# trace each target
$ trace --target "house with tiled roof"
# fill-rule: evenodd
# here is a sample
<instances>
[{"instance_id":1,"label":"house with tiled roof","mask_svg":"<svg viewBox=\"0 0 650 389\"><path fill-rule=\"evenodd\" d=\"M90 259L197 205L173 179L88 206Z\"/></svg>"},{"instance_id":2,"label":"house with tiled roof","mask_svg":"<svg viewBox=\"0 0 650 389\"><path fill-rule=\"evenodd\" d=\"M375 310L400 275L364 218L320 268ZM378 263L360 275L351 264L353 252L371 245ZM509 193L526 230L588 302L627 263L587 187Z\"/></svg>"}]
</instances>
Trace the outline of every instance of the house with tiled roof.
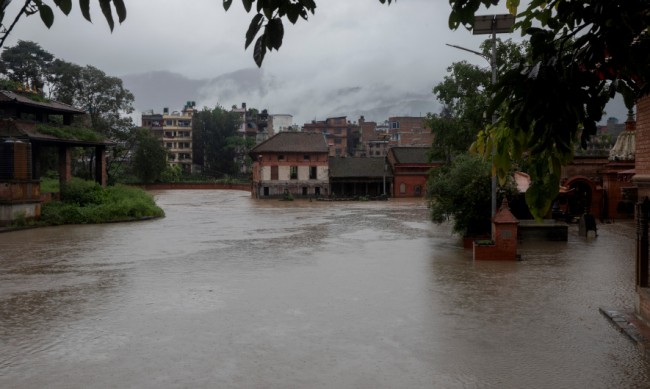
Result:
<instances>
[{"instance_id":1,"label":"house with tiled roof","mask_svg":"<svg viewBox=\"0 0 650 389\"><path fill-rule=\"evenodd\" d=\"M311 197L328 196L330 192L329 187L328 157L329 149L325 136L320 133L288 132L281 132L254 147L249 154L253 162L252 186L251 190L253 197L260 198L281 197L287 194L297 197Z\"/></svg>"},{"instance_id":2,"label":"house with tiled roof","mask_svg":"<svg viewBox=\"0 0 650 389\"><path fill-rule=\"evenodd\" d=\"M429 156L430 147L402 146L404 147L391 147L388 152L387 159L393 173L393 186L392 197L421 197L425 196L426 182L431 169L442 165L442 161L430 161Z\"/></svg>"},{"instance_id":3,"label":"house with tiled roof","mask_svg":"<svg viewBox=\"0 0 650 389\"><path fill-rule=\"evenodd\" d=\"M347 157L330 157L329 162L329 176L331 192L334 197L376 197L391 194L393 176L385 158L373 158L361 157L357 158Z\"/></svg>"}]
</instances>

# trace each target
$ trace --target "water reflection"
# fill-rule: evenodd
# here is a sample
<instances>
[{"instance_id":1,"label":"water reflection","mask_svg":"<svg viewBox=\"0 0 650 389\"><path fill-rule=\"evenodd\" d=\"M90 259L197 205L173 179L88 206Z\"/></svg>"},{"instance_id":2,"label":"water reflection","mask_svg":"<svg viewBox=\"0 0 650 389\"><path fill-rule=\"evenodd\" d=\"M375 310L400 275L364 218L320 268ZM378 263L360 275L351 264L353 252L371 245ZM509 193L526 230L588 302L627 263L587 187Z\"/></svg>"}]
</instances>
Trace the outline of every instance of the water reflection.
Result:
<instances>
[{"instance_id":1,"label":"water reflection","mask_svg":"<svg viewBox=\"0 0 650 389\"><path fill-rule=\"evenodd\" d=\"M598 306L630 308L633 300L633 230L631 224L602 225L597 239L583 239L572 230L569 243L526 243L520 248L524 261L514 263L474 262L447 226L432 225L423 202L405 201L354 203L255 201L242 191L171 191L155 193L167 215L166 219L130 224L61 227L0 234L0 387L341 387L370 388L421 387L467 388L542 387L648 387L649 368L639 352L598 313Z\"/></svg>"}]
</instances>

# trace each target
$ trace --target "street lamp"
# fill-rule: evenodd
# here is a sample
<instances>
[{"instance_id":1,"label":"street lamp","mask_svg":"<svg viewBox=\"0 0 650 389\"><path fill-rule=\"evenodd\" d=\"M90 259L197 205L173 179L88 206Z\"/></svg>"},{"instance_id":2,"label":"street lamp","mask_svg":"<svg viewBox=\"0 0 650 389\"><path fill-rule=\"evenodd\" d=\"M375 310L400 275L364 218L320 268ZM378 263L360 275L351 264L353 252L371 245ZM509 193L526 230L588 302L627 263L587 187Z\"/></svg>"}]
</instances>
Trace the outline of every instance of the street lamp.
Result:
<instances>
[{"instance_id":1,"label":"street lamp","mask_svg":"<svg viewBox=\"0 0 650 389\"><path fill-rule=\"evenodd\" d=\"M496 84L497 75L496 52L496 33L510 33L514 24L515 16L510 14L500 14L498 15L484 15L476 16L472 28L473 35L492 34L492 39L491 56L489 57L483 53L455 45L447 44L448 46L467 51L482 57L490 63L492 74L491 84ZM496 213L496 174L492 173L491 188L491 214L493 218ZM496 111L492 116L492 124L496 124L497 119ZM494 160L496 149L494 143L492 149L492 159Z\"/></svg>"}]
</instances>

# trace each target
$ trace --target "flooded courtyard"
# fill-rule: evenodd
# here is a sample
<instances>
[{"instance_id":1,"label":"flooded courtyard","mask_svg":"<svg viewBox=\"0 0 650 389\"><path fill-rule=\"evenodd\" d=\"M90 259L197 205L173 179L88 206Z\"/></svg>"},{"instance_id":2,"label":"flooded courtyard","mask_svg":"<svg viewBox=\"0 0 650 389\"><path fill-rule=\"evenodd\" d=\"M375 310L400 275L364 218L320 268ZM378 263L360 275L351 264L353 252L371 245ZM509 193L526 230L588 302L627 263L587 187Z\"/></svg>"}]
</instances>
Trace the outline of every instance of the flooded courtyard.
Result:
<instances>
[{"instance_id":1,"label":"flooded courtyard","mask_svg":"<svg viewBox=\"0 0 650 389\"><path fill-rule=\"evenodd\" d=\"M569 229L569 242L526 242L520 246L521 262L475 262L448 225L432 225L423 201L354 202L260 201L241 191L164 191L154 193L167 218L135 223L44 228L0 234L0 388L570 388L650 388L650 364L631 341L617 331L598 311L599 306L634 310L634 225L630 222L600 225L598 238L577 236L577 225Z\"/></svg>"}]
</instances>

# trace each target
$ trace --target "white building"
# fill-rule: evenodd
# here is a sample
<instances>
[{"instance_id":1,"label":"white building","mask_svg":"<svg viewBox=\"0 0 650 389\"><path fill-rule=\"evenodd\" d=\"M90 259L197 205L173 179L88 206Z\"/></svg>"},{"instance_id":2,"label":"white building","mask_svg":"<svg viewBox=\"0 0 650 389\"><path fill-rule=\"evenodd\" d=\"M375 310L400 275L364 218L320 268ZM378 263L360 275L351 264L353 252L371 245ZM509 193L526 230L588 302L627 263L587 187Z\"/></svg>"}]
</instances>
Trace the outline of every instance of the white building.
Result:
<instances>
[{"instance_id":1,"label":"white building","mask_svg":"<svg viewBox=\"0 0 650 389\"><path fill-rule=\"evenodd\" d=\"M270 116L269 135L277 134L277 133L289 131L291 130L293 122L293 116L288 114L273 114L268 116Z\"/></svg>"}]
</instances>

